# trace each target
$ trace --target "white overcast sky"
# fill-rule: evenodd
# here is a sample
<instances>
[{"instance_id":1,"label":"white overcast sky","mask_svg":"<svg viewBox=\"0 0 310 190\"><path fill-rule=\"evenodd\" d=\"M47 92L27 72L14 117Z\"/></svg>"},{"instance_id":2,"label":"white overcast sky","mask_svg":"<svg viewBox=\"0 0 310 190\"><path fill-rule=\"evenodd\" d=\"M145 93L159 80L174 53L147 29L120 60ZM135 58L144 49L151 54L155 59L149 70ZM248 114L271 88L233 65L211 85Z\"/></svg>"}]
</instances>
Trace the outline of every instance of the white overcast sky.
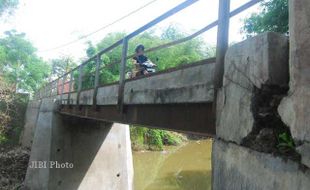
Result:
<instances>
[{"instance_id":1,"label":"white overcast sky","mask_svg":"<svg viewBox=\"0 0 310 190\"><path fill-rule=\"evenodd\" d=\"M20 0L20 5L15 14L5 21L0 21L0 34L7 30L16 29L17 31L26 33L27 38L31 41L38 50L38 54L46 60L64 55L70 55L77 59L85 57L86 41L91 41L95 43L101 39L108 33L118 31L131 32L155 18L185 0L158 0L154 3L120 22L85 39L66 47L51 51L44 51L61 45L78 38L81 36L94 31L145 4L152 0ZM218 9L218 0L201 0L187 8L155 26L159 30L171 24L177 24L185 31L190 33L203 27L217 19ZM237 42L241 40L243 36L240 32L243 19L259 9L257 4L243 13L231 19L230 26L230 42ZM216 27L203 35L204 40L211 45L216 43ZM235 9L250 0L231 0L231 10Z\"/></svg>"}]
</instances>

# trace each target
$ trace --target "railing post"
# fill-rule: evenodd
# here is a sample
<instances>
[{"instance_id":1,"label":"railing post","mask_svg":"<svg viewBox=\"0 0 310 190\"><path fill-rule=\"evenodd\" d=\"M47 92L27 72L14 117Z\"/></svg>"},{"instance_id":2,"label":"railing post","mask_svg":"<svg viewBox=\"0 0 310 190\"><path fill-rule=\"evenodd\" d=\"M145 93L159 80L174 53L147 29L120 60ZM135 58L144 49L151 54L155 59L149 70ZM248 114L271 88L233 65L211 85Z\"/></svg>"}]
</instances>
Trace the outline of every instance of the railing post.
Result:
<instances>
[{"instance_id":1,"label":"railing post","mask_svg":"<svg viewBox=\"0 0 310 190\"><path fill-rule=\"evenodd\" d=\"M55 80L53 84L53 87L52 96L57 96L57 80Z\"/></svg>"},{"instance_id":2,"label":"railing post","mask_svg":"<svg viewBox=\"0 0 310 190\"><path fill-rule=\"evenodd\" d=\"M96 106L97 102L97 94L99 85L100 73L100 69L101 57L99 53L96 58L96 65L95 78L94 85L93 100L93 104L94 108L98 107Z\"/></svg>"},{"instance_id":3,"label":"railing post","mask_svg":"<svg viewBox=\"0 0 310 190\"><path fill-rule=\"evenodd\" d=\"M123 108L124 94L125 76L126 65L127 57L128 44L128 40L126 37L123 39L123 43L122 54L121 63L119 68L120 74L119 84L118 99L118 108L121 113L123 113Z\"/></svg>"},{"instance_id":4,"label":"railing post","mask_svg":"<svg viewBox=\"0 0 310 190\"><path fill-rule=\"evenodd\" d=\"M83 75L82 77L83 73L83 64L79 66L79 73L78 84L78 88L77 97L76 104L79 105L80 101L79 103L80 93L82 89L82 85Z\"/></svg>"},{"instance_id":5,"label":"railing post","mask_svg":"<svg viewBox=\"0 0 310 190\"><path fill-rule=\"evenodd\" d=\"M53 96L52 95L53 83L54 82L50 82L49 84L50 88L49 93L49 97Z\"/></svg>"},{"instance_id":6,"label":"railing post","mask_svg":"<svg viewBox=\"0 0 310 190\"><path fill-rule=\"evenodd\" d=\"M216 56L216 60L214 78L214 94L213 107L214 125L216 121L216 106L218 90L223 86L224 68L225 53L226 53L228 46L229 27L230 13L230 0L219 0L219 4L218 23L217 39Z\"/></svg>"},{"instance_id":7,"label":"railing post","mask_svg":"<svg viewBox=\"0 0 310 190\"><path fill-rule=\"evenodd\" d=\"M62 102L64 90L64 86L66 78L66 75L64 75L62 79L61 90L60 101L61 105L63 102Z\"/></svg>"},{"instance_id":8,"label":"railing post","mask_svg":"<svg viewBox=\"0 0 310 190\"><path fill-rule=\"evenodd\" d=\"M227 50L228 46L229 27L229 23L230 15L229 17L230 9L230 0L219 0L219 5L218 26L217 38L216 59L215 71L214 80L214 85L215 89L220 89L223 85L224 65L225 54Z\"/></svg>"},{"instance_id":9,"label":"railing post","mask_svg":"<svg viewBox=\"0 0 310 190\"><path fill-rule=\"evenodd\" d=\"M70 74L69 88L68 95L67 104L70 105L71 99L71 93L72 85L73 75L73 71L71 71Z\"/></svg>"},{"instance_id":10,"label":"railing post","mask_svg":"<svg viewBox=\"0 0 310 190\"><path fill-rule=\"evenodd\" d=\"M42 86L39 90L39 99L42 99Z\"/></svg>"}]
</instances>

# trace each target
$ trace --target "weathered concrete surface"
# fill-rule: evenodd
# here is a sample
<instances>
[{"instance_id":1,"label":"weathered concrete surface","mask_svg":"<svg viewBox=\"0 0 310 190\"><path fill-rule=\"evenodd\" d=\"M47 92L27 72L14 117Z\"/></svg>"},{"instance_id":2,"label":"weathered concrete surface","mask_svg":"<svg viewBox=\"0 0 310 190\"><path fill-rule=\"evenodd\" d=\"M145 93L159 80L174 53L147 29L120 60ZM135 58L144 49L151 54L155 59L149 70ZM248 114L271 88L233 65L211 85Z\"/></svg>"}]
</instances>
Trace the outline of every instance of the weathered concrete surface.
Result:
<instances>
[{"instance_id":1,"label":"weathered concrete surface","mask_svg":"<svg viewBox=\"0 0 310 190\"><path fill-rule=\"evenodd\" d=\"M33 140L30 158L29 162L30 166L33 162L40 161L44 161L49 162L51 153L50 151L52 138L52 133L53 121L55 115L54 111L58 108L53 99L42 99L39 113L36 125L36 128ZM33 190L37 190L48 189L48 182L50 173L48 168L32 168L28 167L25 182L25 186Z\"/></svg>"},{"instance_id":2,"label":"weathered concrete surface","mask_svg":"<svg viewBox=\"0 0 310 190\"><path fill-rule=\"evenodd\" d=\"M207 64L201 64L193 65L190 67L181 68L174 71L168 72L133 80L127 80L124 89L124 104L151 104L186 103L211 102L213 101L213 80L214 64L211 63ZM97 105L117 105L119 85L117 84L113 84L98 88L97 97L96 96ZM79 101L80 105L92 105L93 101L93 96L94 90L85 90L80 93ZM76 104L76 93L71 93L71 103Z\"/></svg>"},{"instance_id":3,"label":"weathered concrete surface","mask_svg":"<svg viewBox=\"0 0 310 190\"><path fill-rule=\"evenodd\" d=\"M289 160L285 161L279 157L275 157L269 154L261 153L230 143L219 140L215 140L213 144L212 156L213 178L213 190L220 190L226 189L233 190L249 190L247 189L256 190L291 190L295 189L302 190L308 190L310 186L310 172L308 168L306 171L301 171L298 164Z\"/></svg>"},{"instance_id":4,"label":"weathered concrete surface","mask_svg":"<svg viewBox=\"0 0 310 190\"><path fill-rule=\"evenodd\" d=\"M296 148L297 152L301 155L301 162L305 165L310 168L310 143L303 143L303 144L299 146Z\"/></svg>"},{"instance_id":5,"label":"weathered concrete surface","mask_svg":"<svg viewBox=\"0 0 310 190\"><path fill-rule=\"evenodd\" d=\"M33 139L35 132L37 120L39 113L39 112L41 101L39 100L35 101L29 101L26 112L25 120L25 124L24 128L20 137L20 142L23 147L27 147L30 148L32 144Z\"/></svg>"},{"instance_id":6,"label":"weathered concrete surface","mask_svg":"<svg viewBox=\"0 0 310 190\"><path fill-rule=\"evenodd\" d=\"M133 175L133 171L131 147L128 125L98 122L85 119L63 117L57 111L59 103L56 103L54 99L43 99L39 111L29 164L31 165L35 162L42 161L46 162L46 166L39 168L33 168L29 167L26 174L25 187L34 190L50 189L52 190L99 189L108 190L121 189L132 189ZM73 164L73 168L55 168L56 160L58 164Z\"/></svg>"},{"instance_id":7,"label":"weathered concrete surface","mask_svg":"<svg viewBox=\"0 0 310 190\"><path fill-rule=\"evenodd\" d=\"M154 76L126 82L125 86L124 95L124 104L136 104L171 103L194 102L213 102L213 82L214 64L203 64L167 73Z\"/></svg>"},{"instance_id":8,"label":"weathered concrete surface","mask_svg":"<svg viewBox=\"0 0 310 190\"><path fill-rule=\"evenodd\" d=\"M83 91L80 93L79 102L82 105L92 105L93 103L93 97L94 91L92 88L91 90Z\"/></svg>"},{"instance_id":9,"label":"weathered concrete surface","mask_svg":"<svg viewBox=\"0 0 310 190\"><path fill-rule=\"evenodd\" d=\"M100 105L116 105L118 101L118 90L119 85L115 84L113 85L106 86L102 88L100 88L98 89L97 96L97 104Z\"/></svg>"},{"instance_id":10,"label":"weathered concrete surface","mask_svg":"<svg viewBox=\"0 0 310 190\"><path fill-rule=\"evenodd\" d=\"M115 190L132 189L133 177L133 171L131 147L129 132L129 126L121 124L102 123L94 121L78 119L74 121L65 120L61 122L64 124L60 127L52 129L54 133L58 134L53 140L52 153L53 151L52 159L64 163L73 163L74 167L67 169L51 169L49 189L56 190L73 190L77 189L86 190L92 189L111 190Z\"/></svg>"},{"instance_id":11,"label":"weathered concrete surface","mask_svg":"<svg viewBox=\"0 0 310 190\"><path fill-rule=\"evenodd\" d=\"M310 0L291 0L289 6L289 18L290 40L290 59L289 63L290 67L290 89L289 96L282 101L278 110L283 121L289 126L294 139L301 142L304 141L310 142L310 56L309 58L310 52Z\"/></svg>"},{"instance_id":12,"label":"weathered concrete surface","mask_svg":"<svg viewBox=\"0 0 310 190\"><path fill-rule=\"evenodd\" d=\"M244 41L234 45L228 49L225 59L225 70L223 84L223 88L218 92L217 111L217 125L216 129L217 136L228 141L232 141L240 144L242 139L248 135L252 131L254 120L251 110L251 103L253 95L253 87L261 88L262 84L282 85L288 83L288 38L279 34L269 32Z\"/></svg>"}]
</instances>

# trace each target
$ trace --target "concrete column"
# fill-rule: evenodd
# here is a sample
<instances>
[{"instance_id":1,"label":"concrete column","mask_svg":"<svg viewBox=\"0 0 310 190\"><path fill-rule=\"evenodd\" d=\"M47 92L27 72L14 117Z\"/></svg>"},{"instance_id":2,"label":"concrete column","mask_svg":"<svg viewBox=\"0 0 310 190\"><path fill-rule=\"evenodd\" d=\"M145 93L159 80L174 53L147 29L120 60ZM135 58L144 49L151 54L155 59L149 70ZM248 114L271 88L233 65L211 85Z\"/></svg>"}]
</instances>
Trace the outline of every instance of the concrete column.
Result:
<instances>
[{"instance_id":1,"label":"concrete column","mask_svg":"<svg viewBox=\"0 0 310 190\"><path fill-rule=\"evenodd\" d=\"M33 190L37 190L48 189L49 175L50 173L49 168L43 165L46 164L50 161L52 136L53 120L55 116L54 110L55 111L57 107L57 104L55 104L53 99L43 99L40 107L38 116L34 135L29 163L30 168L28 166L25 182L25 186ZM32 167L31 166L32 164L38 164Z\"/></svg>"},{"instance_id":2,"label":"concrete column","mask_svg":"<svg viewBox=\"0 0 310 190\"><path fill-rule=\"evenodd\" d=\"M39 100L35 101L35 100L29 102L27 107L25 119L25 125L23 129L22 133L20 137L20 142L23 147L26 147L31 148L32 143L35 132L37 120L38 118L41 101Z\"/></svg>"},{"instance_id":3,"label":"concrete column","mask_svg":"<svg viewBox=\"0 0 310 190\"><path fill-rule=\"evenodd\" d=\"M95 121L73 117L68 117L60 115L57 111L58 105L53 99L43 99L39 111L30 159L29 166L36 164L33 168L29 167L26 174L25 187L32 190L73 190L78 189L83 190L96 189L101 190L132 189L133 179L133 168L131 148L129 129L128 125Z\"/></svg>"},{"instance_id":4,"label":"concrete column","mask_svg":"<svg viewBox=\"0 0 310 190\"><path fill-rule=\"evenodd\" d=\"M310 55L310 4L310 0L289 0L289 19L290 41L290 58L289 62L290 72L290 87L289 96L282 101L278 109L283 121L289 126L293 137L300 147L297 148L302 156L302 162L310 168Z\"/></svg>"},{"instance_id":5,"label":"concrete column","mask_svg":"<svg viewBox=\"0 0 310 190\"><path fill-rule=\"evenodd\" d=\"M115 190L132 189L133 177L133 168L131 146L129 132L129 126L123 124L100 122L89 120L73 118L65 118L62 122L61 127L55 127L54 132L58 134L53 140L52 151L52 160L56 160L60 163L72 163L74 168L61 169L53 168L51 169L49 189L56 190L73 190L77 189L84 190L94 189L103 190Z\"/></svg>"}]
</instances>

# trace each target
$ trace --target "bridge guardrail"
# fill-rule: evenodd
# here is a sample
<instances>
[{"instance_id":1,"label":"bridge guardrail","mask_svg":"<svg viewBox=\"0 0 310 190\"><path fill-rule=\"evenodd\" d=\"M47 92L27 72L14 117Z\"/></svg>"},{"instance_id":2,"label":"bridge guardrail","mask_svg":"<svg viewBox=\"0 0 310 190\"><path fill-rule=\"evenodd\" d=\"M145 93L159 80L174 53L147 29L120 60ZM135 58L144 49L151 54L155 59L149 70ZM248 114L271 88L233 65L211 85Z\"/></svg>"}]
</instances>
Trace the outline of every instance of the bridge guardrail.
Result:
<instances>
[{"instance_id":1,"label":"bridge guardrail","mask_svg":"<svg viewBox=\"0 0 310 190\"><path fill-rule=\"evenodd\" d=\"M107 69L119 64L119 80L118 103L120 111L122 111L123 103L123 97L125 81L126 61L134 56L134 54L127 56L128 44L129 40L153 26L182 10L197 2L199 0L187 0L180 4L158 17L124 37L123 39L119 40L110 46L102 50L78 66L57 79L49 83L38 91L35 95L35 99L40 99L53 96L60 95L60 101L71 105L71 101L70 97L72 93L77 92L77 105L79 105L79 98L81 91L89 88L94 89L93 105L96 105L96 97L98 89L102 84L100 82L100 70ZM218 26L216 54L216 59L214 85L216 90L222 86L222 82L224 65L224 58L228 45L229 19L233 17L263 0L251 0L230 12L230 0L219 0L219 8L218 19L199 30L188 36L177 40L146 49L145 53L156 51L174 46L188 41L217 26ZM122 54L120 60L107 64L101 65L102 61L101 59L102 55L113 50L122 45ZM84 67L90 66L92 62L94 66L94 70L84 75ZM83 83L86 79L91 81L91 86L83 89ZM68 94L67 99L63 99L63 94Z\"/></svg>"}]
</instances>

